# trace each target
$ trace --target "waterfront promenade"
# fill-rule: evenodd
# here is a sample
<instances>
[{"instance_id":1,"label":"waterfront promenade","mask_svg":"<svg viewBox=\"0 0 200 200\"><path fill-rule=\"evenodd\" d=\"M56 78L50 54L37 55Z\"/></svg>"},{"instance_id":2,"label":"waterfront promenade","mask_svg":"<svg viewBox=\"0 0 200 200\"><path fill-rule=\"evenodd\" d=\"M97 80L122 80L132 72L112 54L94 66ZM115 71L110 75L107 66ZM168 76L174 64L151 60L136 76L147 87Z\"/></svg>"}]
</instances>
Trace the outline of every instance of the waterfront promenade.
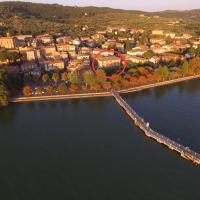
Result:
<instances>
[{"instance_id":1,"label":"waterfront promenade","mask_svg":"<svg viewBox=\"0 0 200 200\"><path fill-rule=\"evenodd\" d=\"M88 98L99 97L104 97L111 96L113 95L109 92L105 92L90 92L74 93L70 94L44 95L35 95L27 97L25 96L15 97L11 99L10 98L10 102L17 103L24 102L43 101L55 100L74 99ZM138 86L135 87L122 89L117 92L121 93L131 93L144 90L147 89L163 86L177 83L181 82L195 79L200 78L200 75L193 75L195 76L191 76L183 77L175 79L149 84Z\"/></svg>"},{"instance_id":2,"label":"waterfront promenade","mask_svg":"<svg viewBox=\"0 0 200 200\"><path fill-rule=\"evenodd\" d=\"M111 92L113 96L121 107L125 110L129 117L134 121L135 125L139 127L144 133L146 136L152 139L153 139L159 143L164 145L168 147L168 148L177 152L184 158L188 160L190 160L194 163L200 165L200 154L197 153L193 151L188 147L186 147L174 141L151 129L148 122L145 122L143 118L138 115L125 101L119 94L118 92L113 89Z\"/></svg>"}]
</instances>

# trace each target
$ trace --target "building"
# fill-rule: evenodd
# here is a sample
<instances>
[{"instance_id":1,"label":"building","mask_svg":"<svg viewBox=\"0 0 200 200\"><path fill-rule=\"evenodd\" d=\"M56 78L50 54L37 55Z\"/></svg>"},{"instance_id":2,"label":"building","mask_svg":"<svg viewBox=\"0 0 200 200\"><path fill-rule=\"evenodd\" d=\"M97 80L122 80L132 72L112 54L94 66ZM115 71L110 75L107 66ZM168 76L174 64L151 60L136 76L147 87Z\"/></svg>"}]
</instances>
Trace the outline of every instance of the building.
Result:
<instances>
[{"instance_id":1,"label":"building","mask_svg":"<svg viewBox=\"0 0 200 200\"><path fill-rule=\"evenodd\" d=\"M32 71L36 69L38 69L38 64L34 61L26 61L28 62L23 62L21 65L21 72L26 73L30 73Z\"/></svg>"},{"instance_id":2,"label":"building","mask_svg":"<svg viewBox=\"0 0 200 200\"><path fill-rule=\"evenodd\" d=\"M152 34L155 35L164 35L164 31L162 30L152 30Z\"/></svg>"},{"instance_id":3,"label":"building","mask_svg":"<svg viewBox=\"0 0 200 200\"><path fill-rule=\"evenodd\" d=\"M172 32L168 32L164 35L167 37L171 37L173 40L175 38L176 34Z\"/></svg>"},{"instance_id":4,"label":"building","mask_svg":"<svg viewBox=\"0 0 200 200\"><path fill-rule=\"evenodd\" d=\"M178 54L170 53L165 53L161 55L161 60L165 62L174 61L184 60L183 59L184 57Z\"/></svg>"},{"instance_id":5,"label":"building","mask_svg":"<svg viewBox=\"0 0 200 200\"><path fill-rule=\"evenodd\" d=\"M62 70L66 67L65 66L64 60L58 59L60 60L49 60L41 62L40 65L42 67L46 70L44 71L49 71Z\"/></svg>"},{"instance_id":6,"label":"building","mask_svg":"<svg viewBox=\"0 0 200 200\"><path fill-rule=\"evenodd\" d=\"M9 37L0 37L0 47L5 47L3 48L11 49L15 48L19 46L19 42L16 37L11 37L7 36Z\"/></svg>"},{"instance_id":7,"label":"building","mask_svg":"<svg viewBox=\"0 0 200 200\"><path fill-rule=\"evenodd\" d=\"M161 46L155 46L150 49L156 54L162 54L170 51L167 47Z\"/></svg>"},{"instance_id":8,"label":"building","mask_svg":"<svg viewBox=\"0 0 200 200\"><path fill-rule=\"evenodd\" d=\"M65 44L57 44L56 46L57 50L61 52L68 51L75 51L76 49L75 45Z\"/></svg>"},{"instance_id":9,"label":"building","mask_svg":"<svg viewBox=\"0 0 200 200\"><path fill-rule=\"evenodd\" d=\"M41 55L45 57L47 57L51 55L55 52L56 52L56 50L55 46L42 46L40 49Z\"/></svg>"},{"instance_id":10,"label":"building","mask_svg":"<svg viewBox=\"0 0 200 200\"><path fill-rule=\"evenodd\" d=\"M96 59L98 63L98 67L101 68L106 68L115 67L119 67L121 64L121 59L118 57L114 56L106 57L100 56L96 58Z\"/></svg>"},{"instance_id":11,"label":"building","mask_svg":"<svg viewBox=\"0 0 200 200\"><path fill-rule=\"evenodd\" d=\"M138 48L139 49L133 49L129 51L127 51L127 54L131 56L143 56L146 51L144 50L142 50Z\"/></svg>"},{"instance_id":12,"label":"building","mask_svg":"<svg viewBox=\"0 0 200 200\"><path fill-rule=\"evenodd\" d=\"M102 56L113 56L114 54L114 52L113 51L109 52L104 50L104 49L95 48L94 50L93 48L93 53L92 51L93 56L100 54ZM104 51L104 52L103 53L103 51Z\"/></svg>"},{"instance_id":13,"label":"building","mask_svg":"<svg viewBox=\"0 0 200 200\"><path fill-rule=\"evenodd\" d=\"M158 63L159 63L160 59L160 57L156 56L154 56L149 59L150 62L155 64Z\"/></svg>"},{"instance_id":14,"label":"building","mask_svg":"<svg viewBox=\"0 0 200 200\"><path fill-rule=\"evenodd\" d=\"M165 39L157 38L151 38L150 41L152 44L156 44L165 45L166 44L166 40Z\"/></svg>"},{"instance_id":15,"label":"building","mask_svg":"<svg viewBox=\"0 0 200 200\"><path fill-rule=\"evenodd\" d=\"M147 59L143 57L131 56L126 54L125 59L125 60L133 63L140 64L141 63L142 64L148 62L148 60Z\"/></svg>"},{"instance_id":16,"label":"building","mask_svg":"<svg viewBox=\"0 0 200 200\"><path fill-rule=\"evenodd\" d=\"M75 71L83 69L88 66L85 66L85 62L81 61L83 60L73 59L75 60L72 60L68 63L67 70L73 72L71 71Z\"/></svg>"},{"instance_id":17,"label":"building","mask_svg":"<svg viewBox=\"0 0 200 200\"><path fill-rule=\"evenodd\" d=\"M51 35L45 34L43 35L39 35L36 37L38 41L44 44L50 44L54 43L53 37Z\"/></svg>"},{"instance_id":18,"label":"building","mask_svg":"<svg viewBox=\"0 0 200 200\"><path fill-rule=\"evenodd\" d=\"M80 50L80 54L89 54L90 55L92 51L92 48L86 47L81 47Z\"/></svg>"}]
</instances>

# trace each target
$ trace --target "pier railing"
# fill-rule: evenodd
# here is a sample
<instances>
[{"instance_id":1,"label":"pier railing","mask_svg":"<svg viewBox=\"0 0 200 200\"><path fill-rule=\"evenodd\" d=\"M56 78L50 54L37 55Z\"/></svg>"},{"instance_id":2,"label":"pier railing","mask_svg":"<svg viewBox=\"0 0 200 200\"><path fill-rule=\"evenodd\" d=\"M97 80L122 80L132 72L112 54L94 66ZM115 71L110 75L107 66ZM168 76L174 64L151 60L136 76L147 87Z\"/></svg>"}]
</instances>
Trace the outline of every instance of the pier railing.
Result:
<instances>
[{"instance_id":1,"label":"pier railing","mask_svg":"<svg viewBox=\"0 0 200 200\"><path fill-rule=\"evenodd\" d=\"M150 128L149 123L145 122L143 118L138 115L126 102L119 94L118 92L117 92L113 89L111 92L113 96L121 107L122 107L133 121L134 121L135 125L139 127L145 134L145 135L164 145L168 147L168 148L177 152L184 158L192 161L193 163L198 164L200 165L200 154L199 154L192 150L188 147L186 147L159 133L155 131Z\"/></svg>"}]
</instances>

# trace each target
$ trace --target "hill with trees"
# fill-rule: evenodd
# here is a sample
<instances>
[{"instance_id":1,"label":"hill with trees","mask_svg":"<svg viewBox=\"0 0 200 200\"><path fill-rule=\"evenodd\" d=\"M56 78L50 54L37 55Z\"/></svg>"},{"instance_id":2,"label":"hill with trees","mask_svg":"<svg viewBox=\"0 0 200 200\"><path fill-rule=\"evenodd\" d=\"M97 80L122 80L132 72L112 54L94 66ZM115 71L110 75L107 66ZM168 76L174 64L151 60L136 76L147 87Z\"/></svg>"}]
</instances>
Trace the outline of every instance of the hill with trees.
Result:
<instances>
[{"instance_id":1,"label":"hill with trees","mask_svg":"<svg viewBox=\"0 0 200 200\"><path fill-rule=\"evenodd\" d=\"M109 26L126 26L132 28L138 27L139 28L161 28L173 31L180 32L184 31L187 32L191 32L196 34L200 33L200 10L180 11L147 12L126 10L108 8L88 7L78 7L64 6L56 4L45 4L21 2L0 2L0 34L4 34L9 31L14 34L37 34L46 32L57 33L62 33L74 35L82 35L95 32L95 30L101 30ZM178 21L179 23L172 26L168 25L168 24L174 21ZM84 32L82 27L86 27Z\"/></svg>"}]
</instances>

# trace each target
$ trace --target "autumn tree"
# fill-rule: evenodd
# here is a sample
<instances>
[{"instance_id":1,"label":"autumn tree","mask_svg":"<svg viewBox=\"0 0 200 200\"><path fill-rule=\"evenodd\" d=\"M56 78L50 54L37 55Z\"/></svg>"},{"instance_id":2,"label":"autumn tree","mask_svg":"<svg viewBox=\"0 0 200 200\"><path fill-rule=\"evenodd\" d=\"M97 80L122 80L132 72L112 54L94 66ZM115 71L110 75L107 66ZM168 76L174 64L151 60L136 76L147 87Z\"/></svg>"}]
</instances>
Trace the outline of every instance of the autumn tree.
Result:
<instances>
[{"instance_id":1,"label":"autumn tree","mask_svg":"<svg viewBox=\"0 0 200 200\"><path fill-rule=\"evenodd\" d=\"M43 91L43 88L40 86L38 86L35 91L35 93L41 95Z\"/></svg>"},{"instance_id":2,"label":"autumn tree","mask_svg":"<svg viewBox=\"0 0 200 200\"><path fill-rule=\"evenodd\" d=\"M63 94L66 92L67 88L65 84L60 84L58 87L58 91Z\"/></svg>"},{"instance_id":3,"label":"autumn tree","mask_svg":"<svg viewBox=\"0 0 200 200\"><path fill-rule=\"evenodd\" d=\"M23 89L23 93L25 96L29 96L32 95L32 91L33 92L31 87L29 86L25 86Z\"/></svg>"},{"instance_id":4,"label":"autumn tree","mask_svg":"<svg viewBox=\"0 0 200 200\"><path fill-rule=\"evenodd\" d=\"M111 90L112 86L110 82L104 82L102 85L103 89L107 91Z\"/></svg>"},{"instance_id":5,"label":"autumn tree","mask_svg":"<svg viewBox=\"0 0 200 200\"><path fill-rule=\"evenodd\" d=\"M105 71L101 69L97 69L96 72L96 78L95 78L97 83L101 84L105 82L105 78L104 78L106 75Z\"/></svg>"},{"instance_id":6,"label":"autumn tree","mask_svg":"<svg viewBox=\"0 0 200 200\"><path fill-rule=\"evenodd\" d=\"M54 90L53 86L49 85L46 89L46 90L48 94L52 94Z\"/></svg>"},{"instance_id":7,"label":"autumn tree","mask_svg":"<svg viewBox=\"0 0 200 200\"><path fill-rule=\"evenodd\" d=\"M52 79L55 83L56 85L59 79L59 75L56 71L54 74L53 72Z\"/></svg>"},{"instance_id":8,"label":"autumn tree","mask_svg":"<svg viewBox=\"0 0 200 200\"><path fill-rule=\"evenodd\" d=\"M48 74L43 74L42 79L42 80L44 83L48 83L50 80L50 78Z\"/></svg>"},{"instance_id":9,"label":"autumn tree","mask_svg":"<svg viewBox=\"0 0 200 200\"><path fill-rule=\"evenodd\" d=\"M61 75L61 79L66 82L67 80L68 82L69 76L68 78L68 73L67 72L63 72Z\"/></svg>"}]
</instances>

